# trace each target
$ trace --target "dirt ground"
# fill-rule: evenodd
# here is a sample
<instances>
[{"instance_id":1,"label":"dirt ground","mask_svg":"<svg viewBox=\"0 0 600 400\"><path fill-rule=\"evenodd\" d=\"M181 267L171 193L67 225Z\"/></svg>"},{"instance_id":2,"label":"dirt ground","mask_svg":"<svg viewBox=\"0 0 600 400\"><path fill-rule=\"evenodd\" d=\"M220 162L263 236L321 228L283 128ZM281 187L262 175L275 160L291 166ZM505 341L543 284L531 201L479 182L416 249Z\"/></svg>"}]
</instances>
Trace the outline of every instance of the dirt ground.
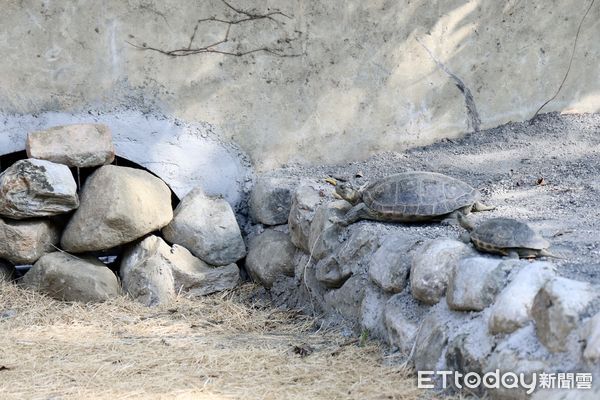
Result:
<instances>
[{"instance_id":1,"label":"dirt ground","mask_svg":"<svg viewBox=\"0 0 600 400\"><path fill-rule=\"evenodd\" d=\"M410 371L397 365L391 366L378 344L345 337L335 330L319 330L313 319L294 313L258 306L247 301L256 288L250 283L237 290L193 301L182 298L168 307L146 308L125 298L96 305L62 303L19 288L11 284L0 285L0 399L240 399L416 399L426 395L417 389Z\"/></svg>"},{"instance_id":2,"label":"dirt ground","mask_svg":"<svg viewBox=\"0 0 600 400\"><path fill-rule=\"evenodd\" d=\"M329 176L354 180L358 185L394 173L415 170L440 172L463 180L480 190L486 203L498 207L494 211L471 214L471 218L475 223L491 217L509 217L526 221L552 243L551 251L563 258L553 260L562 276L600 283L600 114L564 115L550 113L538 116L534 122L511 123L492 129L471 134L461 139L447 139L429 146L413 149L403 153L386 153L375 156L365 161L336 166L305 167L292 165L272 173L297 179L308 177L319 179ZM364 221L360 224L378 224L381 229L410 232L431 238L443 236L458 238L464 230L456 226L446 226L435 223L419 225L386 224Z\"/></svg>"}]
</instances>

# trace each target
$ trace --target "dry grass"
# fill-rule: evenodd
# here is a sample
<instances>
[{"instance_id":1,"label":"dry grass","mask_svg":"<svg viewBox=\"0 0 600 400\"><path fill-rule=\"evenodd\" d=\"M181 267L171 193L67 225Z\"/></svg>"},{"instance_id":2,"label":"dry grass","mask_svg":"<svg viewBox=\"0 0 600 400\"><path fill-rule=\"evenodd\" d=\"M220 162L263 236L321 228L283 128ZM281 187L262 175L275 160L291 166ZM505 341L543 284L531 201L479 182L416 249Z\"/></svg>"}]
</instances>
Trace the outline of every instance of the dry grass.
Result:
<instances>
[{"instance_id":1,"label":"dry grass","mask_svg":"<svg viewBox=\"0 0 600 400\"><path fill-rule=\"evenodd\" d=\"M326 399L418 399L424 394L416 388L410 371L384 365L380 350L375 343L345 345L348 339L333 331L315 333L313 320L295 313L253 306L244 300L252 288L249 284L236 291L193 301L181 298L169 307L146 308L124 298L98 305L62 303L12 285L0 285L0 399ZM304 356L302 349L311 353Z\"/></svg>"}]
</instances>

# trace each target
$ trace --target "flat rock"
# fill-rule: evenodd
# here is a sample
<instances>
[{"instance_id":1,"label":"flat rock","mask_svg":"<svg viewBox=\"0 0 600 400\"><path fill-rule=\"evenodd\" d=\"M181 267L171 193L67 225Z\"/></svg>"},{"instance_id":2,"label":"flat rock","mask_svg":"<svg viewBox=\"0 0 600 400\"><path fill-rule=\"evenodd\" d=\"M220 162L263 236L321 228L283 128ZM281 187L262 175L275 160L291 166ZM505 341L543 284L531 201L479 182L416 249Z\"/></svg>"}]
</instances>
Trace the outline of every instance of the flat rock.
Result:
<instances>
[{"instance_id":1,"label":"flat rock","mask_svg":"<svg viewBox=\"0 0 600 400\"><path fill-rule=\"evenodd\" d=\"M251 192L249 200L249 212L252 219L257 222L267 225L275 225L286 224L288 220L291 208L293 190L295 183L289 179L265 176L258 179Z\"/></svg>"},{"instance_id":2,"label":"flat rock","mask_svg":"<svg viewBox=\"0 0 600 400\"><path fill-rule=\"evenodd\" d=\"M491 334L510 333L525 325L531 318L531 309L536 295L544 284L555 276L555 269L553 265L547 262L536 261L531 263L526 261L504 261L513 271L509 276L510 283L500 292L491 308L491 312L489 322L489 330Z\"/></svg>"},{"instance_id":3,"label":"flat rock","mask_svg":"<svg viewBox=\"0 0 600 400\"><path fill-rule=\"evenodd\" d=\"M460 260L454 269L450 278L446 298L448 305L451 310L462 311L480 311L492 304L496 296L504 287L508 282L508 276L511 270L510 265L502 264L502 260L497 258L473 257L468 257Z\"/></svg>"},{"instance_id":4,"label":"flat rock","mask_svg":"<svg viewBox=\"0 0 600 400\"><path fill-rule=\"evenodd\" d=\"M417 332L417 325L406 318L403 305L404 299L398 294L391 297L385 304L383 315L384 323L386 330L386 340L390 346L394 347L407 354L410 351L414 344Z\"/></svg>"},{"instance_id":5,"label":"flat rock","mask_svg":"<svg viewBox=\"0 0 600 400\"><path fill-rule=\"evenodd\" d=\"M108 126L100 124L74 124L54 127L45 130L30 132L27 137L26 148L28 157L46 160L74 167L91 167L109 164L114 160L115 154L111 132Z\"/></svg>"},{"instance_id":6,"label":"flat rock","mask_svg":"<svg viewBox=\"0 0 600 400\"><path fill-rule=\"evenodd\" d=\"M319 205L323 203L325 199L321 194L321 190L316 184L306 183L302 183L294 192L292 196L292 201L288 221L290 231L291 239L295 246L310 254L309 239L311 225L315 212Z\"/></svg>"},{"instance_id":7,"label":"flat rock","mask_svg":"<svg viewBox=\"0 0 600 400\"><path fill-rule=\"evenodd\" d=\"M79 200L77 194L77 186L72 174L67 166L43 160L31 159L25 159L16 162L5 170L0 176L0 215L14 219L51 216L66 213L79 207Z\"/></svg>"},{"instance_id":8,"label":"flat rock","mask_svg":"<svg viewBox=\"0 0 600 400\"><path fill-rule=\"evenodd\" d=\"M370 279L378 286L385 291L391 293L400 293L406 286L411 267L412 257L412 252L423 240L419 237L398 233L384 237L381 245L374 253L369 263L368 270Z\"/></svg>"},{"instance_id":9,"label":"flat rock","mask_svg":"<svg viewBox=\"0 0 600 400\"><path fill-rule=\"evenodd\" d=\"M309 252L315 259L319 260L334 252L341 242L340 235L346 227L334 221L343 217L347 211L351 208L351 204L344 200L337 200L319 206L315 212L314 217L311 223L308 244Z\"/></svg>"},{"instance_id":10,"label":"flat rock","mask_svg":"<svg viewBox=\"0 0 600 400\"><path fill-rule=\"evenodd\" d=\"M206 196L200 188L195 188L183 199L175 210L173 219L162 231L165 238L169 242L183 246L205 262L212 265L228 265L246 256L246 247L241 235L241 232L230 204L222 198Z\"/></svg>"},{"instance_id":11,"label":"flat rock","mask_svg":"<svg viewBox=\"0 0 600 400\"><path fill-rule=\"evenodd\" d=\"M541 343L552 352L567 351L567 338L581 323L583 313L600 295L600 290L589 283L560 277L556 277L546 282L538 292L534 299L531 313L536 327L536 333Z\"/></svg>"},{"instance_id":12,"label":"flat rock","mask_svg":"<svg viewBox=\"0 0 600 400\"><path fill-rule=\"evenodd\" d=\"M143 170L111 165L102 166L88 178L83 188L81 196L81 205L69 222L61 238L61 245L66 251L76 252L95 251L109 249L135 240L168 224L174 215L171 206L171 191L162 180Z\"/></svg>"},{"instance_id":13,"label":"flat rock","mask_svg":"<svg viewBox=\"0 0 600 400\"><path fill-rule=\"evenodd\" d=\"M278 277L285 276L293 277L295 268L294 263L294 256L296 248L291 241L289 235L271 229L267 229L249 242L248 251L245 261L246 268L251 277L257 282L267 288L271 288L274 282Z\"/></svg>"},{"instance_id":14,"label":"flat rock","mask_svg":"<svg viewBox=\"0 0 600 400\"><path fill-rule=\"evenodd\" d=\"M469 246L462 242L447 238L439 238L428 241L415 251L410 272L411 286L413 297L421 302L432 305L438 303L445 294L451 274L459 259L472 252Z\"/></svg>"},{"instance_id":15,"label":"flat rock","mask_svg":"<svg viewBox=\"0 0 600 400\"><path fill-rule=\"evenodd\" d=\"M101 262L95 259L82 259L63 252L55 252L47 254L40 258L24 276L22 282L25 287L44 293L53 298L66 301L91 302L101 302L120 295L120 288L117 278L113 272Z\"/></svg>"},{"instance_id":16,"label":"flat rock","mask_svg":"<svg viewBox=\"0 0 600 400\"><path fill-rule=\"evenodd\" d=\"M201 296L232 288L238 285L240 279L238 267L234 264L222 267L212 267L190 253L187 249L178 245L170 246L161 238L151 235L146 238L125 252L120 270L123 288L132 298L148 306L154 306L160 304L168 304L179 294L190 296Z\"/></svg>"},{"instance_id":17,"label":"flat rock","mask_svg":"<svg viewBox=\"0 0 600 400\"><path fill-rule=\"evenodd\" d=\"M0 219L0 257L7 260L16 265L25 264L33 264L42 256L47 253L55 252L60 238L60 231L58 227L49 220L41 220L37 219L25 220L20 220Z\"/></svg>"}]
</instances>

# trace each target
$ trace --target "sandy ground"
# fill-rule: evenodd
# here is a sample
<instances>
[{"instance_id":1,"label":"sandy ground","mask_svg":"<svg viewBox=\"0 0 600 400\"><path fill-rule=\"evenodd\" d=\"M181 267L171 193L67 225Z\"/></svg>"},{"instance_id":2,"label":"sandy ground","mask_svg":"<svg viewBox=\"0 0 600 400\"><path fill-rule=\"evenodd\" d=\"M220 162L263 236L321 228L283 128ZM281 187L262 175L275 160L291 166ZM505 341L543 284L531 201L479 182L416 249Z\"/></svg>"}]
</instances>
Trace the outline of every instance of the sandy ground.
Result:
<instances>
[{"instance_id":1,"label":"sandy ground","mask_svg":"<svg viewBox=\"0 0 600 400\"><path fill-rule=\"evenodd\" d=\"M330 176L354 180L359 184L398 172L424 170L443 173L463 180L480 189L486 203L497 207L495 211L471 214L474 223L493 217L509 217L526 221L552 243L551 251L563 258L553 260L563 276L600 283L600 114L566 115L551 113L541 115L532 123L511 123L492 129L471 134L461 139L453 140L447 139L433 145L414 149L404 153L384 153L364 161L335 166L304 167L292 165L272 173L299 179L306 177L321 179ZM441 225L437 223L418 225L384 224L364 221L360 224L379 224L381 228L411 232L427 237L444 236L458 238L463 231L460 227Z\"/></svg>"}]
</instances>

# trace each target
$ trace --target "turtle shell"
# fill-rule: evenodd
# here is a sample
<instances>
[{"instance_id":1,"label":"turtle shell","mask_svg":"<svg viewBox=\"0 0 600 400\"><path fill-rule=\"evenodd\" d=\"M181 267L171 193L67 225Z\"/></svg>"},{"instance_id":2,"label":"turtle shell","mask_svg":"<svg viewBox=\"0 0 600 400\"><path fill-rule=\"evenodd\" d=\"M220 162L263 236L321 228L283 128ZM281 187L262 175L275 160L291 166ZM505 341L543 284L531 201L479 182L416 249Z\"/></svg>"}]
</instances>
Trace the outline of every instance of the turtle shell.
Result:
<instances>
[{"instance_id":1,"label":"turtle shell","mask_svg":"<svg viewBox=\"0 0 600 400\"><path fill-rule=\"evenodd\" d=\"M519 248L524 248L538 250L547 249L550 245L550 243L533 230L528 224L513 219L505 218L494 218L485 221L476 228L471 234L471 238L473 242L481 247L494 249Z\"/></svg>"},{"instance_id":2,"label":"turtle shell","mask_svg":"<svg viewBox=\"0 0 600 400\"><path fill-rule=\"evenodd\" d=\"M363 201L367 207L392 219L399 216L420 218L441 216L475 203L480 197L479 192L464 182L439 173L425 172L407 172L389 176L373 183L365 188L362 195Z\"/></svg>"}]
</instances>

